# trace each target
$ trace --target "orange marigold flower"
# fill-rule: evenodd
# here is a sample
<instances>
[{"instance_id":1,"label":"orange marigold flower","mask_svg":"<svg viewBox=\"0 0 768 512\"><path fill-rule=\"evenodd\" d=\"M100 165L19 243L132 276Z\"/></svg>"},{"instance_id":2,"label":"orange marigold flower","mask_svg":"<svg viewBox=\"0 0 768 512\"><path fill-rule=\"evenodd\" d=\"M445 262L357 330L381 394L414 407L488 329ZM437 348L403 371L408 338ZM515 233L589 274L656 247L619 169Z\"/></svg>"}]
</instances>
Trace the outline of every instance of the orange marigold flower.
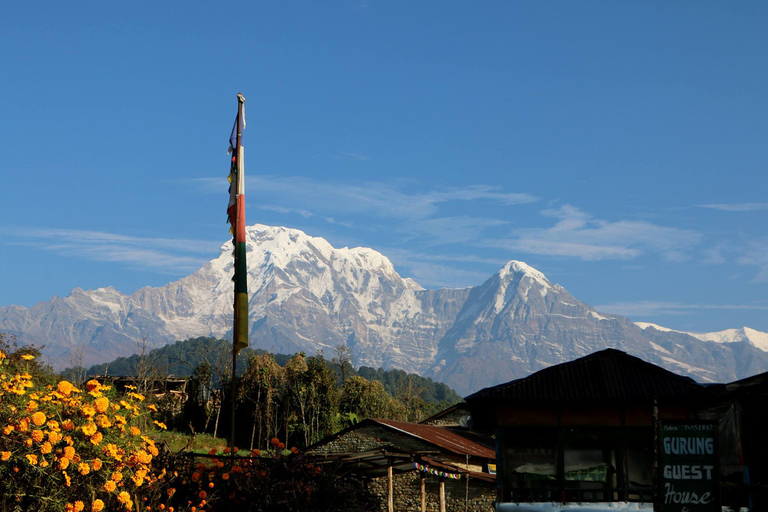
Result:
<instances>
[{"instance_id":1,"label":"orange marigold flower","mask_svg":"<svg viewBox=\"0 0 768 512\"><path fill-rule=\"evenodd\" d=\"M279 443L278 443L277 447L279 450L283 450L285 448L285 444L281 442Z\"/></svg>"},{"instance_id":2,"label":"orange marigold flower","mask_svg":"<svg viewBox=\"0 0 768 512\"><path fill-rule=\"evenodd\" d=\"M1 452L0 453L0 460L2 461L6 461L10 459L11 455L12 455L10 451L3 451Z\"/></svg>"},{"instance_id":3,"label":"orange marigold flower","mask_svg":"<svg viewBox=\"0 0 768 512\"><path fill-rule=\"evenodd\" d=\"M45 414L40 411L38 411L33 414L31 418L33 423L37 426L41 426L45 424L47 419Z\"/></svg>"},{"instance_id":4,"label":"orange marigold flower","mask_svg":"<svg viewBox=\"0 0 768 512\"><path fill-rule=\"evenodd\" d=\"M294 454L297 454L299 450L298 449L298 448L294 446L294 447L291 448L291 452Z\"/></svg>"},{"instance_id":5,"label":"orange marigold flower","mask_svg":"<svg viewBox=\"0 0 768 512\"><path fill-rule=\"evenodd\" d=\"M153 404L151 404L147 406L147 409L152 411L154 412L158 412L158 411L157 407Z\"/></svg>"},{"instance_id":6,"label":"orange marigold flower","mask_svg":"<svg viewBox=\"0 0 768 512\"><path fill-rule=\"evenodd\" d=\"M278 438L274 437L275 438L272 438L270 442L271 442L272 445L277 446L280 442Z\"/></svg>"},{"instance_id":7,"label":"orange marigold flower","mask_svg":"<svg viewBox=\"0 0 768 512\"><path fill-rule=\"evenodd\" d=\"M104 508L104 503L101 499L97 499L92 502L91 509L92 512L101 512Z\"/></svg>"},{"instance_id":8,"label":"orange marigold flower","mask_svg":"<svg viewBox=\"0 0 768 512\"><path fill-rule=\"evenodd\" d=\"M70 459L66 457L62 457L58 462L59 463L59 467L61 470L65 470L69 465L70 461Z\"/></svg>"},{"instance_id":9,"label":"orange marigold flower","mask_svg":"<svg viewBox=\"0 0 768 512\"><path fill-rule=\"evenodd\" d=\"M96 410L95 407L91 406L92 405L84 404L80 409L81 414L86 417L92 417L96 414Z\"/></svg>"},{"instance_id":10,"label":"orange marigold flower","mask_svg":"<svg viewBox=\"0 0 768 512\"><path fill-rule=\"evenodd\" d=\"M111 478L111 480L115 482L119 482L121 481L123 477L122 473L118 472L113 472L110 478Z\"/></svg>"},{"instance_id":11,"label":"orange marigold flower","mask_svg":"<svg viewBox=\"0 0 768 512\"><path fill-rule=\"evenodd\" d=\"M140 435L141 433L140 429L134 426L132 426L131 428L130 426L130 431L131 435L136 436Z\"/></svg>"},{"instance_id":12,"label":"orange marigold flower","mask_svg":"<svg viewBox=\"0 0 768 512\"><path fill-rule=\"evenodd\" d=\"M104 413L108 411L109 407L109 400L105 397L99 397L94 401L94 405L97 412L102 413Z\"/></svg>"},{"instance_id":13,"label":"orange marigold flower","mask_svg":"<svg viewBox=\"0 0 768 512\"><path fill-rule=\"evenodd\" d=\"M48 433L48 440L51 444L55 444L59 442L62 438L61 434L57 432L53 431L52 431Z\"/></svg>"},{"instance_id":14,"label":"orange marigold flower","mask_svg":"<svg viewBox=\"0 0 768 512\"><path fill-rule=\"evenodd\" d=\"M94 471L96 471L100 470L103 464L101 460L99 458L95 458L92 462L91 465Z\"/></svg>"},{"instance_id":15,"label":"orange marigold flower","mask_svg":"<svg viewBox=\"0 0 768 512\"><path fill-rule=\"evenodd\" d=\"M12 425L8 425L4 428L3 433L5 435L10 435L15 429L16 428Z\"/></svg>"},{"instance_id":16,"label":"orange marigold flower","mask_svg":"<svg viewBox=\"0 0 768 512\"><path fill-rule=\"evenodd\" d=\"M65 483L67 487L71 486L71 480L69 476L66 472L67 471L62 471L63 476L64 474L65 479Z\"/></svg>"},{"instance_id":17,"label":"orange marigold flower","mask_svg":"<svg viewBox=\"0 0 768 512\"><path fill-rule=\"evenodd\" d=\"M80 427L82 431L85 435L90 437L96 433L98 429L95 423L87 423L85 424Z\"/></svg>"},{"instance_id":18,"label":"orange marigold flower","mask_svg":"<svg viewBox=\"0 0 768 512\"><path fill-rule=\"evenodd\" d=\"M99 414L95 419L95 423L101 428L107 428L111 427L112 424L108 417L104 414Z\"/></svg>"},{"instance_id":19,"label":"orange marigold flower","mask_svg":"<svg viewBox=\"0 0 768 512\"><path fill-rule=\"evenodd\" d=\"M78 500L74 502L74 512L82 512L85 507L84 503L82 501Z\"/></svg>"},{"instance_id":20,"label":"orange marigold flower","mask_svg":"<svg viewBox=\"0 0 768 512\"><path fill-rule=\"evenodd\" d=\"M66 420L62 422L61 426L62 430L66 431L70 431L74 430L74 423L70 420Z\"/></svg>"},{"instance_id":21,"label":"orange marigold flower","mask_svg":"<svg viewBox=\"0 0 768 512\"><path fill-rule=\"evenodd\" d=\"M80 474L84 476L91 472L90 471L90 466L86 463L83 462L78 465L78 470Z\"/></svg>"},{"instance_id":22,"label":"orange marigold flower","mask_svg":"<svg viewBox=\"0 0 768 512\"><path fill-rule=\"evenodd\" d=\"M48 429L52 431L57 431L60 429L59 424L56 420L48 420L46 426L47 424Z\"/></svg>"},{"instance_id":23,"label":"orange marigold flower","mask_svg":"<svg viewBox=\"0 0 768 512\"><path fill-rule=\"evenodd\" d=\"M213 488L214 486L214 482L209 482L208 485L209 488Z\"/></svg>"},{"instance_id":24,"label":"orange marigold flower","mask_svg":"<svg viewBox=\"0 0 768 512\"><path fill-rule=\"evenodd\" d=\"M67 503L65 506L65 512L73 512L74 510L74 505L71 503Z\"/></svg>"},{"instance_id":25,"label":"orange marigold flower","mask_svg":"<svg viewBox=\"0 0 768 512\"><path fill-rule=\"evenodd\" d=\"M24 419L19 420L17 429L20 433L24 433L28 430L29 424L29 420L26 418L22 418Z\"/></svg>"},{"instance_id":26,"label":"orange marigold flower","mask_svg":"<svg viewBox=\"0 0 768 512\"><path fill-rule=\"evenodd\" d=\"M26 408L27 412L31 412L37 409L38 407L38 402L34 400L30 400Z\"/></svg>"},{"instance_id":27,"label":"orange marigold flower","mask_svg":"<svg viewBox=\"0 0 768 512\"><path fill-rule=\"evenodd\" d=\"M52 449L52 445L48 442L47 441L40 447L41 454L46 454L51 453Z\"/></svg>"},{"instance_id":28,"label":"orange marigold flower","mask_svg":"<svg viewBox=\"0 0 768 512\"><path fill-rule=\"evenodd\" d=\"M22 357L22 359L27 360L32 360L36 357L30 354L24 354Z\"/></svg>"},{"instance_id":29,"label":"orange marigold flower","mask_svg":"<svg viewBox=\"0 0 768 512\"><path fill-rule=\"evenodd\" d=\"M100 432L96 432L95 434L91 436L90 441L92 444L97 445L102 441L103 437L101 433Z\"/></svg>"},{"instance_id":30,"label":"orange marigold flower","mask_svg":"<svg viewBox=\"0 0 768 512\"><path fill-rule=\"evenodd\" d=\"M123 491L119 493L118 498L117 498L120 503L124 504L130 501L130 496L128 492L124 491Z\"/></svg>"},{"instance_id":31,"label":"orange marigold flower","mask_svg":"<svg viewBox=\"0 0 768 512\"><path fill-rule=\"evenodd\" d=\"M71 459L74 458L75 454L75 449L71 446L68 446L64 447L64 456Z\"/></svg>"},{"instance_id":32,"label":"orange marigold flower","mask_svg":"<svg viewBox=\"0 0 768 512\"><path fill-rule=\"evenodd\" d=\"M98 390L101 388L101 384L96 380L92 379L85 383L85 385L87 390L90 392Z\"/></svg>"},{"instance_id":33,"label":"orange marigold flower","mask_svg":"<svg viewBox=\"0 0 768 512\"><path fill-rule=\"evenodd\" d=\"M108 492L112 492L116 489L116 485L114 481L110 480L109 480L104 484L103 489Z\"/></svg>"},{"instance_id":34,"label":"orange marigold flower","mask_svg":"<svg viewBox=\"0 0 768 512\"><path fill-rule=\"evenodd\" d=\"M203 490L202 490L198 493L198 497L201 499L205 499L207 496L207 492Z\"/></svg>"},{"instance_id":35,"label":"orange marigold flower","mask_svg":"<svg viewBox=\"0 0 768 512\"><path fill-rule=\"evenodd\" d=\"M44 433L40 430L35 429L31 432L30 436L34 441L38 443L41 442L44 438Z\"/></svg>"},{"instance_id":36,"label":"orange marigold flower","mask_svg":"<svg viewBox=\"0 0 768 512\"><path fill-rule=\"evenodd\" d=\"M226 481L226 479L227 481L230 477L229 473L223 473L221 476L222 479Z\"/></svg>"},{"instance_id":37,"label":"orange marigold flower","mask_svg":"<svg viewBox=\"0 0 768 512\"><path fill-rule=\"evenodd\" d=\"M27 454L26 457L30 465L35 465L38 463L38 459L37 455L31 454Z\"/></svg>"},{"instance_id":38,"label":"orange marigold flower","mask_svg":"<svg viewBox=\"0 0 768 512\"><path fill-rule=\"evenodd\" d=\"M71 394L73 389L73 385L67 381L61 381L57 384L57 388L58 392L66 396L70 395Z\"/></svg>"}]
</instances>

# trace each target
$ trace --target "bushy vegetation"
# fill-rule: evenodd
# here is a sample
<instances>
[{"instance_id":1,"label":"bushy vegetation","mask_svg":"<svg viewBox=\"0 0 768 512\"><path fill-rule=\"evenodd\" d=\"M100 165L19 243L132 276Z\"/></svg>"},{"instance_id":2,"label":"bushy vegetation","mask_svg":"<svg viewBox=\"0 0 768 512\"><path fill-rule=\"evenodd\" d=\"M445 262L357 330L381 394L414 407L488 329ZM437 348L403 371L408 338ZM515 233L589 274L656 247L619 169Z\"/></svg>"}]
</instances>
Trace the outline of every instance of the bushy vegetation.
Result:
<instances>
[{"instance_id":1,"label":"bushy vegetation","mask_svg":"<svg viewBox=\"0 0 768 512\"><path fill-rule=\"evenodd\" d=\"M271 436L277 436L287 444L303 447L366 418L381 418L408 421L420 421L460 401L460 397L446 385L399 370L386 370L363 367L357 371L352 367L349 349L340 345L330 361L321 354L309 357L302 353L292 355L272 354L262 350L245 349L238 356L238 375L234 403L237 419L236 442L249 448L267 448ZM209 433L216 437L229 434L231 426L231 343L212 338L196 338L90 368L88 375L109 375L134 376L140 382L162 379L170 374L188 377L186 403L181 406L174 402L159 403L161 420L174 429L187 433Z\"/></svg>"},{"instance_id":2,"label":"bushy vegetation","mask_svg":"<svg viewBox=\"0 0 768 512\"><path fill-rule=\"evenodd\" d=\"M0 444L0 512L32 511L49 512L152 511L187 512L210 511L353 511L370 509L370 498L358 481L337 476L329 465L321 468L276 438L270 439L266 448L241 455L227 449L211 448L207 455L171 452L165 444L164 424L158 419L163 413L150 395L145 395L130 386L122 393L95 380L80 383L57 379L50 370L38 362L39 351L33 347L17 347L0 332L0 427L3 431Z\"/></svg>"}]
</instances>

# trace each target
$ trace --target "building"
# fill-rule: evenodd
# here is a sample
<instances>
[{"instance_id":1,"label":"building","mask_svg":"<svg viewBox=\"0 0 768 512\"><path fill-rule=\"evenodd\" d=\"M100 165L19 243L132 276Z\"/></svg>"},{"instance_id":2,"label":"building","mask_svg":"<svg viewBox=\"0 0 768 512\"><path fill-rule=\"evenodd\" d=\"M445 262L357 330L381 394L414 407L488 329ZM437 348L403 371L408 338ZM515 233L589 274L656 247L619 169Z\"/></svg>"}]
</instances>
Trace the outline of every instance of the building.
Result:
<instances>
[{"instance_id":1,"label":"building","mask_svg":"<svg viewBox=\"0 0 768 512\"><path fill-rule=\"evenodd\" d=\"M568 504L569 510L596 510L606 506L613 510L665 510L720 510L721 503L735 509L768 510L766 459L768 444L764 437L768 402L768 373L731 384L703 385L617 350L607 349L567 363L547 368L522 379L482 390L466 398L475 428L495 433L497 457L497 510L540 510L543 503L550 504L548 510L558 509L554 504ZM692 447L688 452L680 449L688 441Z\"/></svg>"},{"instance_id":2,"label":"building","mask_svg":"<svg viewBox=\"0 0 768 512\"><path fill-rule=\"evenodd\" d=\"M380 419L367 419L309 447L304 451L319 463L340 465L342 472L353 473L365 479L368 490L379 497L380 510L391 512L443 512L452 511L487 512L492 510L495 497L495 475L488 471L494 468L495 452L492 439L476 434L455 423L445 416L438 415L431 419L441 424L411 423ZM451 407L452 416L466 416L466 412Z\"/></svg>"}]
</instances>

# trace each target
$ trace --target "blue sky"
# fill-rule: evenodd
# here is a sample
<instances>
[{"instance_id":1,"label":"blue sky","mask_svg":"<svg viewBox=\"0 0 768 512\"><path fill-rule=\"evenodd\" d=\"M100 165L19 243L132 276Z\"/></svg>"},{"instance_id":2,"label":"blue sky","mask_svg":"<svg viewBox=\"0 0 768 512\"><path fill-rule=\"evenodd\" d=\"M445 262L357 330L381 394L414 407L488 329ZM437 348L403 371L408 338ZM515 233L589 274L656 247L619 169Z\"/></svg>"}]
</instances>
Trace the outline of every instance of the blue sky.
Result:
<instances>
[{"instance_id":1,"label":"blue sky","mask_svg":"<svg viewBox=\"0 0 768 512\"><path fill-rule=\"evenodd\" d=\"M597 309L684 330L709 331L744 326L768 332L768 30L768 2L623 2L609 1L400 2L340 1L236 2L216 7L210 2L16 2L3 6L0 61L0 305L31 305L71 291L111 285L128 294L143 286L158 286L191 273L214 256L228 237L226 219L228 159L226 149L240 91L247 97L245 142L248 222L290 226L327 239L335 246L370 246L389 256L400 273L428 287L479 285L509 259L523 260Z\"/></svg>"}]
</instances>

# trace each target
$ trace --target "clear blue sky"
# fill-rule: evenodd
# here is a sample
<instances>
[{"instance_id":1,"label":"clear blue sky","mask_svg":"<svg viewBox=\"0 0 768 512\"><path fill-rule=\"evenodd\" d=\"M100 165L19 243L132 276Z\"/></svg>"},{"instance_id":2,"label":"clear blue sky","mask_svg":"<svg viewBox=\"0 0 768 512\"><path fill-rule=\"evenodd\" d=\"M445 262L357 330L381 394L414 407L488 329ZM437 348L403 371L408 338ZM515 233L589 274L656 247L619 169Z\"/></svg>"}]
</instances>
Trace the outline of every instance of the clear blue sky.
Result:
<instances>
[{"instance_id":1,"label":"clear blue sky","mask_svg":"<svg viewBox=\"0 0 768 512\"><path fill-rule=\"evenodd\" d=\"M215 256L228 237L226 219L228 158L226 151L239 91L246 96L247 222L294 227L327 239L335 246L368 246L387 254L400 272L427 287L479 285L509 259L525 260L576 296L602 310L685 330L708 331L744 326L768 330L768 2L681 1L409 2L362 1L198 2L12 2L3 6L0 44L0 305L31 305L71 291L112 285L125 293L184 277Z\"/></svg>"}]
</instances>

